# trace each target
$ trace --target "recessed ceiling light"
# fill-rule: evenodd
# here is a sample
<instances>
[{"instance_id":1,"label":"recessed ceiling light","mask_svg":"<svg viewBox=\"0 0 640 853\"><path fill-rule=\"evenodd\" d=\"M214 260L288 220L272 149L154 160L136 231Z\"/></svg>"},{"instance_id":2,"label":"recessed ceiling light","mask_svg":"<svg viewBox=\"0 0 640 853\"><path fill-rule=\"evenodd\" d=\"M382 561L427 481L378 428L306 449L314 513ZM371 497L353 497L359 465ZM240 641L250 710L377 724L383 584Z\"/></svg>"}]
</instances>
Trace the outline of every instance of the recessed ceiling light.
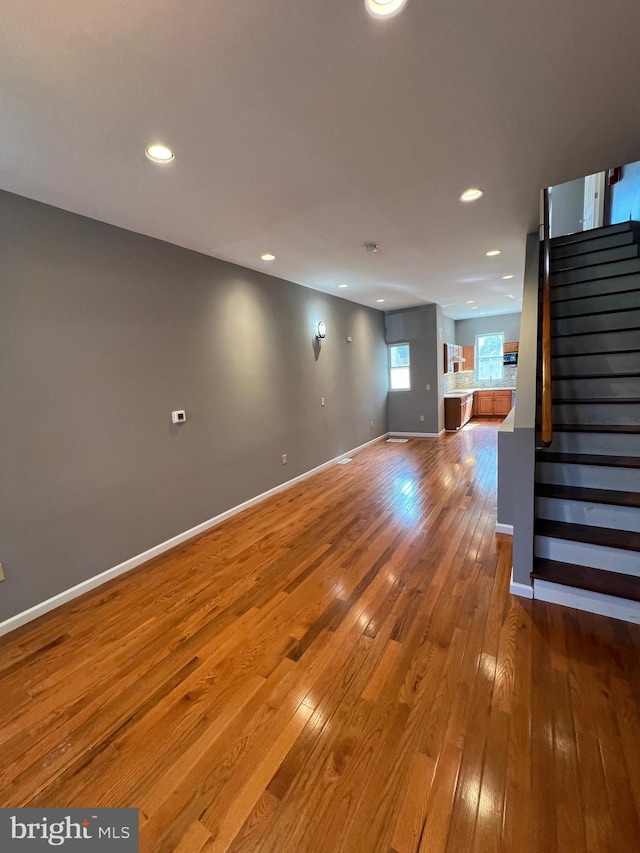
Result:
<instances>
[{"instance_id":1,"label":"recessed ceiling light","mask_svg":"<svg viewBox=\"0 0 640 853\"><path fill-rule=\"evenodd\" d=\"M468 300L467 299L466 304L471 304L475 302L475 300Z\"/></svg>"},{"instance_id":2,"label":"recessed ceiling light","mask_svg":"<svg viewBox=\"0 0 640 853\"><path fill-rule=\"evenodd\" d=\"M406 5L407 0L365 0L365 6L368 12L375 17L391 17L401 12Z\"/></svg>"},{"instance_id":3,"label":"recessed ceiling light","mask_svg":"<svg viewBox=\"0 0 640 853\"><path fill-rule=\"evenodd\" d=\"M472 306L471 310L478 310L478 306Z\"/></svg>"},{"instance_id":4,"label":"recessed ceiling light","mask_svg":"<svg viewBox=\"0 0 640 853\"><path fill-rule=\"evenodd\" d=\"M377 299L376 302L379 303L384 303L385 301L385 299Z\"/></svg>"},{"instance_id":5,"label":"recessed ceiling light","mask_svg":"<svg viewBox=\"0 0 640 853\"><path fill-rule=\"evenodd\" d=\"M506 280L512 279L515 277L512 275L506 275L501 277L503 278L501 279Z\"/></svg>"},{"instance_id":6,"label":"recessed ceiling light","mask_svg":"<svg viewBox=\"0 0 640 853\"><path fill-rule=\"evenodd\" d=\"M275 256L271 253L265 253L261 255L261 259L265 261L271 261L275 260Z\"/></svg>"},{"instance_id":7,"label":"recessed ceiling light","mask_svg":"<svg viewBox=\"0 0 640 853\"><path fill-rule=\"evenodd\" d=\"M486 252L486 256L490 257L495 256L501 254L501 250L495 249Z\"/></svg>"},{"instance_id":8,"label":"recessed ceiling light","mask_svg":"<svg viewBox=\"0 0 640 853\"><path fill-rule=\"evenodd\" d=\"M364 244L364 248L366 252L373 253L377 253L379 249L379 247L377 243L371 242L372 243L368 243Z\"/></svg>"},{"instance_id":9,"label":"recessed ceiling light","mask_svg":"<svg viewBox=\"0 0 640 853\"><path fill-rule=\"evenodd\" d=\"M165 145L157 143L155 143L146 147L145 152L147 158L157 163L167 163L173 160L175 155L173 151Z\"/></svg>"},{"instance_id":10,"label":"recessed ceiling light","mask_svg":"<svg viewBox=\"0 0 640 853\"><path fill-rule=\"evenodd\" d=\"M348 284L344 283L340 284L337 286L342 289L344 288L348 288Z\"/></svg>"},{"instance_id":11,"label":"recessed ceiling light","mask_svg":"<svg viewBox=\"0 0 640 853\"><path fill-rule=\"evenodd\" d=\"M477 188L470 188L465 190L460 197L460 201L465 202L471 202L477 200L482 197L483 191Z\"/></svg>"}]
</instances>

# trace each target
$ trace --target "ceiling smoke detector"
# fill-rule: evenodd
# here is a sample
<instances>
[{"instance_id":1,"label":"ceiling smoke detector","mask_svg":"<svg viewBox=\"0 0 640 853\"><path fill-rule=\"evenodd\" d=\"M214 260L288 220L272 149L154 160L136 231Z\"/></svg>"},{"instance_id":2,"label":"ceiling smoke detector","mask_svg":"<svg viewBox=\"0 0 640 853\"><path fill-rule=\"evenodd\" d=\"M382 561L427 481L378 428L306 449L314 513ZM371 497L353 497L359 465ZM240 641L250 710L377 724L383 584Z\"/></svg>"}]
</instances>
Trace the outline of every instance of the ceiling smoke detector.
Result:
<instances>
[{"instance_id":1,"label":"ceiling smoke detector","mask_svg":"<svg viewBox=\"0 0 640 853\"><path fill-rule=\"evenodd\" d=\"M372 243L365 243L364 246L365 251L370 253L374 253L378 252L379 248L378 244L376 243L370 242Z\"/></svg>"}]
</instances>

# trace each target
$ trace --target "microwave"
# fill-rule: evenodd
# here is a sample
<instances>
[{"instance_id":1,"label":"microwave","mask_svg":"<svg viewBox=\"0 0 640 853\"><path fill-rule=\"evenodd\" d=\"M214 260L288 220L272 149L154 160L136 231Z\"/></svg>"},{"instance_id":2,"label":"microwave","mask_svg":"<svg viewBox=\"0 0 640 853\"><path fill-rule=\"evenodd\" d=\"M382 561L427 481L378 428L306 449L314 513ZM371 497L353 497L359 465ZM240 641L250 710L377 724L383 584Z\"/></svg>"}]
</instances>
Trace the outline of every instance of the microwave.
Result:
<instances>
[{"instance_id":1,"label":"microwave","mask_svg":"<svg viewBox=\"0 0 640 853\"><path fill-rule=\"evenodd\" d=\"M516 352L503 353L503 365L507 366L513 366L517 365L518 359L518 353Z\"/></svg>"}]
</instances>

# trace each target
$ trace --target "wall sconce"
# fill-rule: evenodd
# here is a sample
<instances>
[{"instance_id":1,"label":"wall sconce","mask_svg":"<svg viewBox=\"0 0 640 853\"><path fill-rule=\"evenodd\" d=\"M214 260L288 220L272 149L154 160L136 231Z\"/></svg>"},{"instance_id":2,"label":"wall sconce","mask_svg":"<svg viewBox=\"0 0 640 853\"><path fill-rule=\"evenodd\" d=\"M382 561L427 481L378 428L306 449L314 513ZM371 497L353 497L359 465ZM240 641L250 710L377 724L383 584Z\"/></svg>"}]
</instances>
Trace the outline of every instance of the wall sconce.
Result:
<instances>
[{"instance_id":1,"label":"wall sconce","mask_svg":"<svg viewBox=\"0 0 640 853\"><path fill-rule=\"evenodd\" d=\"M326 338L326 326L324 321L320 321L317 326L316 339L320 340Z\"/></svg>"}]
</instances>

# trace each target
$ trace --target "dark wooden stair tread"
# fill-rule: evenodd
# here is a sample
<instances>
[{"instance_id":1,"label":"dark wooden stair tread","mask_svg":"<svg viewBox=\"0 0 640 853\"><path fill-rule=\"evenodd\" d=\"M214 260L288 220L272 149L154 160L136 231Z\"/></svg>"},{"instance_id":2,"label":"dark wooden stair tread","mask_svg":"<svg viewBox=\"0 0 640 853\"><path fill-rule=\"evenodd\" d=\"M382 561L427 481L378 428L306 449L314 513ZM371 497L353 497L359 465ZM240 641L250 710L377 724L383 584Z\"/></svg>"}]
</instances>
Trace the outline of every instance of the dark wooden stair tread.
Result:
<instances>
[{"instance_id":1,"label":"dark wooden stair tread","mask_svg":"<svg viewBox=\"0 0 640 853\"><path fill-rule=\"evenodd\" d=\"M608 547L636 551L640 551L640 533L597 527L588 525L574 524L545 519L536 519L534 532L538 535Z\"/></svg>"},{"instance_id":2,"label":"dark wooden stair tread","mask_svg":"<svg viewBox=\"0 0 640 853\"><path fill-rule=\"evenodd\" d=\"M553 428L555 431L568 432L601 433L618 434L640 434L640 425L634 425L591 424L555 423L554 421Z\"/></svg>"},{"instance_id":3,"label":"dark wooden stair tread","mask_svg":"<svg viewBox=\"0 0 640 853\"><path fill-rule=\"evenodd\" d=\"M608 263L617 263L637 259L639 255L639 247L637 243L633 242L626 245L600 248L591 250L585 246L585 251L563 256L550 257L551 269L551 275L581 269L587 269L593 266L601 266ZM608 258L604 254L621 249L620 257ZM592 256L587 264L576 263L586 255Z\"/></svg>"},{"instance_id":4,"label":"dark wooden stair tread","mask_svg":"<svg viewBox=\"0 0 640 853\"><path fill-rule=\"evenodd\" d=\"M634 492L576 486L542 483L537 483L535 489L538 496L585 502L640 508L640 494Z\"/></svg>"},{"instance_id":5,"label":"dark wooden stair tread","mask_svg":"<svg viewBox=\"0 0 640 853\"><path fill-rule=\"evenodd\" d=\"M611 356L625 354L638 354L640 350L636 348L625 348L627 349L607 350L591 350L587 352L559 354L552 354L552 364L554 359L575 358L582 358L587 356L600 355ZM540 364L541 358L539 355L538 361Z\"/></svg>"},{"instance_id":6,"label":"dark wooden stair tread","mask_svg":"<svg viewBox=\"0 0 640 853\"><path fill-rule=\"evenodd\" d=\"M606 379L623 378L640 378L640 371L631 371L629 372L596 372L585 374L557 374L553 376L553 381L572 380Z\"/></svg>"},{"instance_id":7,"label":"dark wooden stair tread","mask_svg":"<svg viewBox=\"0 0 640 853\"><path fill-rule=\"evenodd\" d=\"M640 331L640 327L636 325L622 328L600 329L584 331L564 332L561 333L555 332L551 334L551 339L558 339L574 337L582 337L590 335L604 335L622 332L627 332ZM629 310L638 310L636 309L626 309ZM566 318L557 318L561 320ZM583 356L588 353L582 353Z\"/></svg>"},{"instance_id":8,"label":"dark wooden stair tread","mask_svg":"<svg viewBox=\"0 0 640 853\"><path fill-rule=\"evenodd\" d=\"M570 295L554 298L552 301L552 305L566 302L587 300L595 298L609 297L613 297L630 293L635 293L640 289L636 286L634 287L626 287L622 289L614 291L605 291L579 295ZM542 301L542 297L540 295L540 302Z\"/></svg>"},{"instance_id":9,"label":"dark wooden stair tread","mask_svg":"<svg viewBox=\"0 0 640 853\"><path fill-rule=\"evenodd\" d=\"M629 404L640 404L640 398L634 397L582 397L565 397L553 397L553 403L565 405L578 404L614 404L618 403Z\"/></svg>"},{"instance_id":10,"label":"dark wooden stair tread","mask_svg":"<svg viewBox=\"0 0 640 853\"><path fill-rule=\"evenodd\" d=\"M532 578L551 582L636 601L640 601L640 578L631 575L556 561L544 558L535 558L533 570L531 574Z\"/></svg>"},{"instance_id":11,"label":"dark wooden stair tread","mask_svg":"<svg viewBox=\"0 0 640 853\"><path fill-rule=\"evenodd\" d=\"M640 468L640 456L617 456L617 455L569 453L554 451L539 451L537 455L538 461L583 465L629 468Z\"/></svg>"},{"instance_id":12,"label":"dark wooden stair tread","mask_svg":"<svg viewBox=\"0 0 640 853\"><path fill-rule=\"evenodd\" d=\"M635 231L640 229L640 221L628 220L614 225L609 225L583 231L575 232L571 234L551 238L550 243L552 254L554 246L563 246L571 243L584 242L588 244L589 240L605 236L628 231Z\"/></svg>"}]
</instances>

